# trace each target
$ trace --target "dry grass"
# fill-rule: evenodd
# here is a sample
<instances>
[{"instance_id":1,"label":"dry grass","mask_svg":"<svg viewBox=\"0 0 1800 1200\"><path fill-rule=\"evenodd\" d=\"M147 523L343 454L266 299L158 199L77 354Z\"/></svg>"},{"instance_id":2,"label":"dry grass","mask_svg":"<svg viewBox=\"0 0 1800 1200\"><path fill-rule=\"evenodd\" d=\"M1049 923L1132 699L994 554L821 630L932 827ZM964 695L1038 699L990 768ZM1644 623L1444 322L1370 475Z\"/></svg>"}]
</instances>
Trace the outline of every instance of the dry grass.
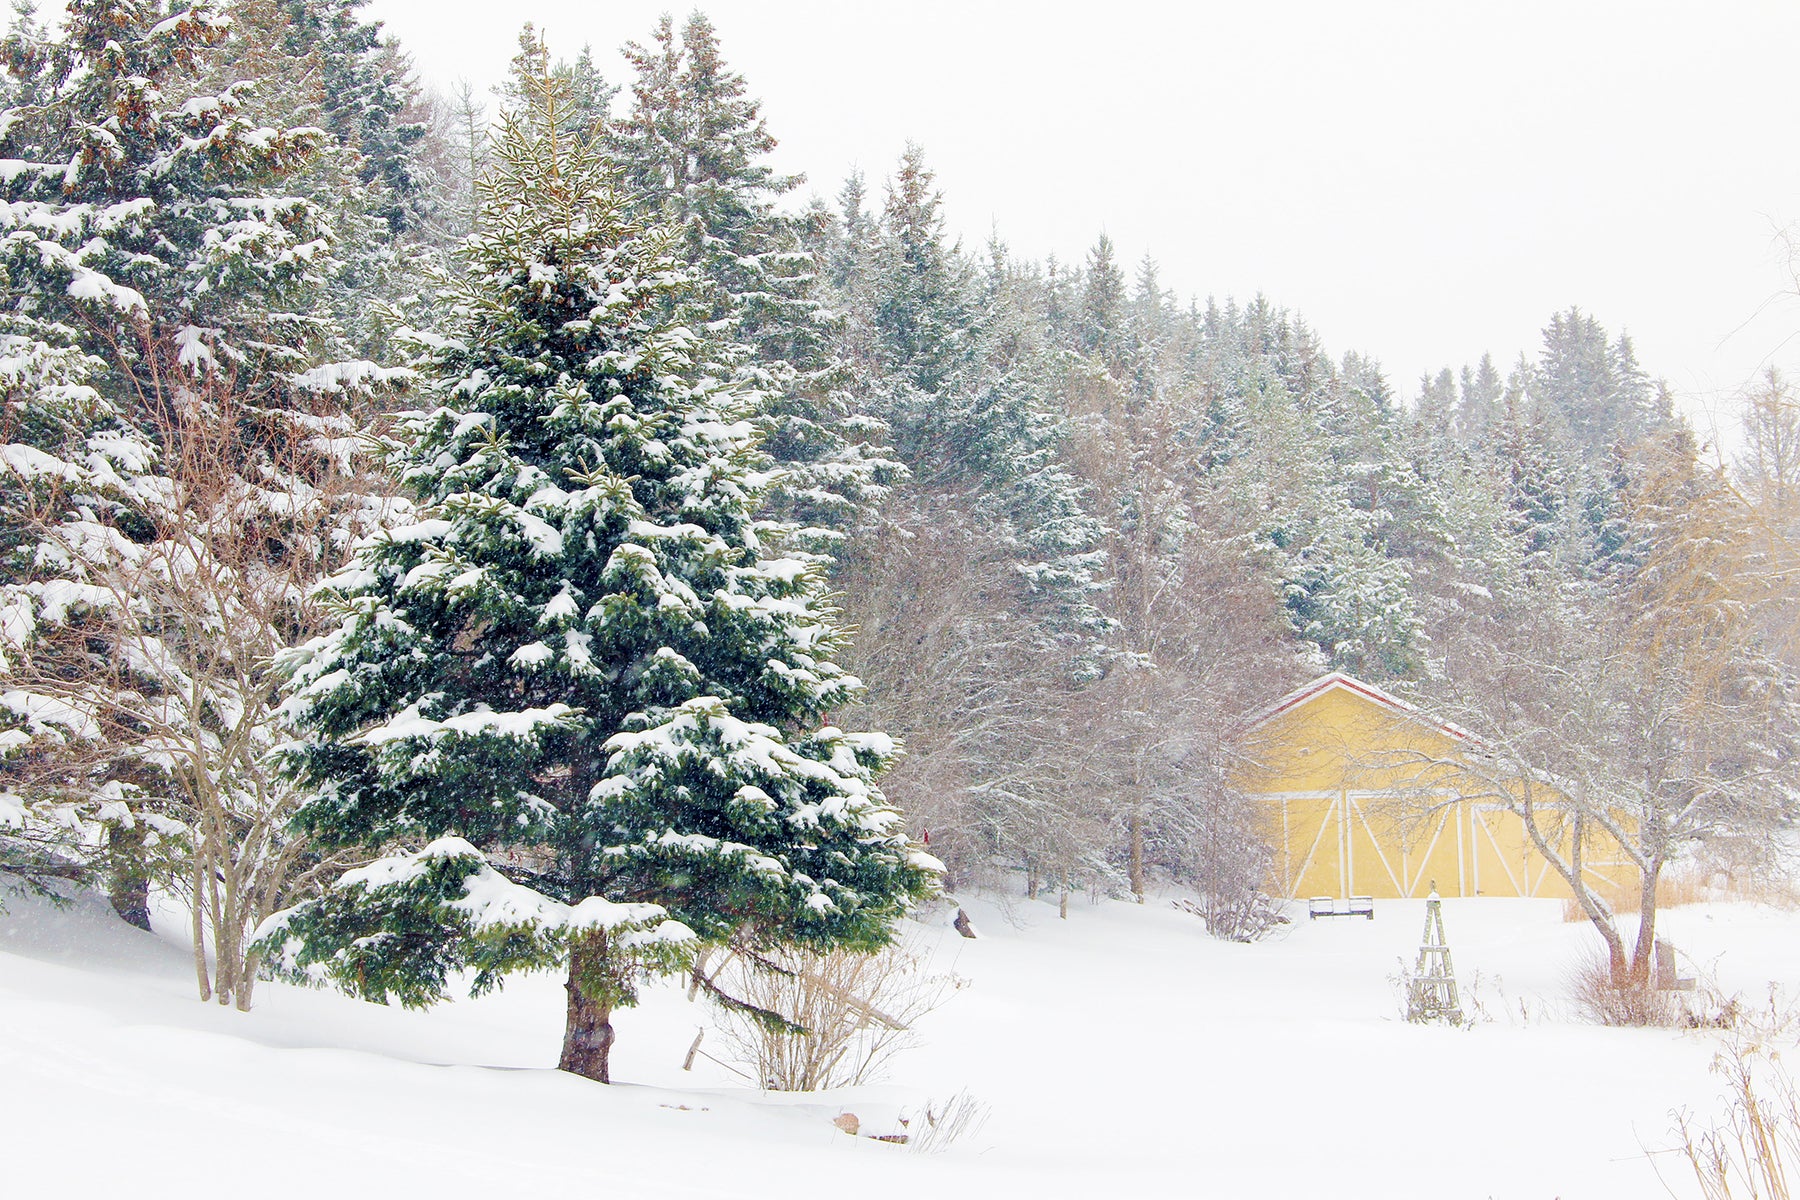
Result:
<instances>
[{"instance_id":1,"label":"dry grass","mask_svg":"<svg viewBox=\"0 0 1800 1200\"><path fill-rule=\"evenodd\" d=\"M1792 883L1781 877L1760 872L1727 872L1698 866L1693 869L1666 872L1657 880L1657 908L1661 910L1706 903L1737 902L1763 904L1784 909L1800 907L1800 898ZM1634 916L1639 910L1639 896L1635 887L1596 888L1615 913ZM1571 897L1562 902L1563 922L1575 923L1588 919L1579 904Z\"/></svg>"},{"instance_id":2,"label":"dry grass","mask_svg":"<svg viewBox=\"0 0 1800 1200\"><path fill-rule=\"evenodd\" d=\"M965 1089L954 1094L946 1102L927 1101L918 1116L909 1123L909 1147L916 1152L931 1153L940 1152L957 1140L978 1131L987 1120L988 1108Z\"/></svg>"},{"instance_id":3,"label":"dry grass","mask_svg":"<svg viewBox=\"0 0 1800 1200\"><path fill-rule=\"evenodd\" d=\"M1751 1056L1721 1054L1713 1066L1727 1077L1729 1105L1725 1119L1708 1127L1699 1126L1685 1111L1676 1117L1681 1153L1692 1170L1704 1200L1733 1200L1734 1196L1757 1200L1789 1200L1791 1193L1787 1176L1800 1159L1800 1100L1791 1077L1780 1066L1773 1052L1763 1051Z\"/></svg>"},{"instance_id":4,"label":"dry grass","mask_svg":"<svg viewBox=\"0 0 1800 1200\"><path fill-rule=\"evenodd\" d=\"M1692 1171L1703 1200L1789 1200L1793 1194L1789 1180L1800 1165L1800 1091L1781 1059L1781 1048L1792 1044L1798 1015L1772 991L1766 1009L1746 1014L1741 1026L1731 1031L1713 1060L1712 1071L1724 1079L1725 1115L1709 1125L1701 1125L1689 1111L1675 1113L1676 1153Z\"/></svg>"}]
</instances>

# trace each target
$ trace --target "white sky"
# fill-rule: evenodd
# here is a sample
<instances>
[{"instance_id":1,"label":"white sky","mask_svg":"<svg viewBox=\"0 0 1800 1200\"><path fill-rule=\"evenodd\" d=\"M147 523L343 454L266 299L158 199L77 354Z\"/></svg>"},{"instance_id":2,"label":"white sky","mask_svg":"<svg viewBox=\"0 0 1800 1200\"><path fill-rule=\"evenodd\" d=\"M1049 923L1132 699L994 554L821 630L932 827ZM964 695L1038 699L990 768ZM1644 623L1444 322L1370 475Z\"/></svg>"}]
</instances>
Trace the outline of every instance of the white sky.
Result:
<instances>
[{"instance_id":1,"label":"white sky","mask_svg":"<svg viewBox=\"0 0 1800 1200\"><path fill-rule=\"evenodd\" d=\"M838 0L715 0L702 6L718 27L726 57L763 101L780 168L808 174L806 190L832 196L853 165L879 186L909 137L922 143L944 193L951 229L975 246L995 223L1019 256L1079 259L1105 229L1128 265L1150 251L1176 293L1247 297L1259 290L1305 316L1336 356L1353 348L1381 359L1398 391L1410 398L1420 372L1493 354L1504 370L1557 310L1578 303L1614 332L1628 329L1648 370L1669 380L1692 411L1720 408L1767 363L1800 366L1800 304L1775 231L1800 219L1800 90L1794 74L1800 3L1751 3L1319 2L1151 3L1135 0L873 4ZM534 20L565 57L589 43L615 83L627 79L617 46L647 36L664 0L521 0L515 4L374 0L369 9L412 53L427 82L492 84L504 73L520 22Z\"/></svg>"}]
</instances>

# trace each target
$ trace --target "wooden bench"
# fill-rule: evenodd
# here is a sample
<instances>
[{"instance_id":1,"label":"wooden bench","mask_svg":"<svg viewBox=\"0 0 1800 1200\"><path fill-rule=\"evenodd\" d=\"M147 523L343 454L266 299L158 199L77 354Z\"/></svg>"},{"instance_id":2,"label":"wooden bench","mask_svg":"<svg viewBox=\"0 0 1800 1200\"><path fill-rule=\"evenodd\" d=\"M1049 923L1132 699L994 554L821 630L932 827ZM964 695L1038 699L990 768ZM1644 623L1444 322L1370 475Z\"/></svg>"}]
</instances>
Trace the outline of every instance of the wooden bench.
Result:
<instances>
[{"instance_id":1,"label":"wooden bench","mask_svg":"<svg viewBox=\"0 0 1800 1200\"><path fill-rule=\"evenodd\" d=\"M1309 919L1317 919L1321 917L1364 917L1370 920L1374 919L1374 902L1372 896L1354 896L1346 899L1340 899L1329 897L1314 897L1309 900Z\"/></svg>"}]
</instances>

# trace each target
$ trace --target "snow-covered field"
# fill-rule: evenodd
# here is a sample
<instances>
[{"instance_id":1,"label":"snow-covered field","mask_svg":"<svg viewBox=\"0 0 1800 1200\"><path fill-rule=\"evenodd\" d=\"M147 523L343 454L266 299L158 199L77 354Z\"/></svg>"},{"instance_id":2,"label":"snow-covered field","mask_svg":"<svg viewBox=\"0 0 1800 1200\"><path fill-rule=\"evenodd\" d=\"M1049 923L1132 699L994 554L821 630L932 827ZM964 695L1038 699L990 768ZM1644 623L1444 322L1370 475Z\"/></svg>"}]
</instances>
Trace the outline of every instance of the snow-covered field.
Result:
<instances>
[{"instance_id":1,"label":"snow-covered field","mask_svg":"<svg viewBox=\"0 0 1800 1200\"><path fill-rule=\"evenodd\" d=\"M1645 1150L1669 1145L1672 1109L1719 1107L1710 1035L1583 1026L1567 1014L1565 975L1595 938L1551 901L1446 900L1444 913L1460 979L1487 1014L1470 1030L1406 1025L1392 978L1417 949L1423 904L1382 901L1376 920L1301 921L1257 946L1221 945L1167 905L1077 904L1065 922L1046 904L971 904L980 940L933 928L914 931L937 965L970 981L919 1027L924 1044L897 1059L886 1085L807 1096L762 1095L704 1059L688 1074L679 1065L706 1011L666 986L620 1017L612 1088L554 1072L564 993L551 976L514 979L501 994L417 1014L267 983L249 1015L196 1003L185 949L126 927L91 901L64 912L12 897L0 924L0 1196L142 1197L224 1191L241 1197L579 1195L630 1197L1444 1197L1632 1197L1665 1195ZM1771 982L1800 991L1800 916L1753 905L1702 905L1665 912L1668 935L1723 986L1761 1003ZM987 1123L940 1154L843 1135L830 1119L856 1111L869 1134L965 1088L988 1107ZM1685 1188L1681 1164L1665 1158L1663 1176Z\"/></svg>"}]
</instances>

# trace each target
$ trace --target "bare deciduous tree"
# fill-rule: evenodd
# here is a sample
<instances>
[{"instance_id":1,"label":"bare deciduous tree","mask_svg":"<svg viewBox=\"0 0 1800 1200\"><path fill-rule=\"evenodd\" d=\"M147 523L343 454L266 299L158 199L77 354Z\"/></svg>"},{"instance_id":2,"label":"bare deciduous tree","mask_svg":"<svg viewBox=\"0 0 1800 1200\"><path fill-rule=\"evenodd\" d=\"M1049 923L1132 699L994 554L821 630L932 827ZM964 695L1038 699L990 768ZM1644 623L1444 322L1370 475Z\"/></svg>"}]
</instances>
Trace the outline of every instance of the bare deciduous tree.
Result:
<instances>
[{"instance_id":1,"label":"bare deciduous tree","mask_svg":"<svg viewBox=\"0 0 1800 1200\"><path fill-rule=\"evenodd\" d=\"M1460 669L1426 688L1435 713L1469 726L1479 744L1455 762L1435 764L1461 790L1473 786L1517 814L1532 845L1569 888L1606 945L1611 976L1618 986L1642 987L1650 977L1655 943L1656 883L1667 866L1690 847L1713 836L1769 829L1793 806L1800 698L1792 672L1767 644L1763 606L1787 602L1759 567L1750 526L1721 475L1697 466L1691 442L1678 432L1646 453L1632 499L1645 560L1626 580L1605 587L1544 578L1497 622L1469 629L1455 652ZM1586 867L1597 852L1620 853L1637 871L1638 924L1632 942Z\"/></svg>"},{"instance_id":2,"label":"bare deciduous tree","mask_svg":"<svg viewBox=\"0 0 1800 1200\"><path fill-rule=\"evenodd\" d=\"M161 456L130 506L108 521L62 497L47 497L35 531L41 554L65 564L39 591L36 639L12 666L11 684L62 712L61 735L8 765L11 789L27 799L34 827L61 826L71 859L110 879L116 907L147 924L146 891L156 881L184 898L190 910L200 998L249 1008L257 965L246 935L321 863L286 826L299 797L269 763L268 752L281 737L276 655L314 631L319 615L310 590L367 516L334 459L355 434L350 419L268 411L240 392L224 369L191 370L178 343L149 345L133 375L143 390L138 405Z\"/></svg>"},{"instance_id":3,"label":"bare deciduous tree","mask_svg":"<svg viewBox=\"0 0 1800 1200\"><path fill-rule=\"evenodd\" d=\"M879 540L844 558L838 578L846 593L846 616L856 630L851 665L868 686L866 719L898 735L907 753L883 779L884 792L905 810L948 869L947 886L985 881L994 855L1025 862L1058 822L1048 811L1067 800L1068 744L1064 720L1069 684L1054 655L1043 651L1049 637L1030 611L1028 589L999 533L976 515L967 495L910 491Z\"/></svg>"}]
</instances>

